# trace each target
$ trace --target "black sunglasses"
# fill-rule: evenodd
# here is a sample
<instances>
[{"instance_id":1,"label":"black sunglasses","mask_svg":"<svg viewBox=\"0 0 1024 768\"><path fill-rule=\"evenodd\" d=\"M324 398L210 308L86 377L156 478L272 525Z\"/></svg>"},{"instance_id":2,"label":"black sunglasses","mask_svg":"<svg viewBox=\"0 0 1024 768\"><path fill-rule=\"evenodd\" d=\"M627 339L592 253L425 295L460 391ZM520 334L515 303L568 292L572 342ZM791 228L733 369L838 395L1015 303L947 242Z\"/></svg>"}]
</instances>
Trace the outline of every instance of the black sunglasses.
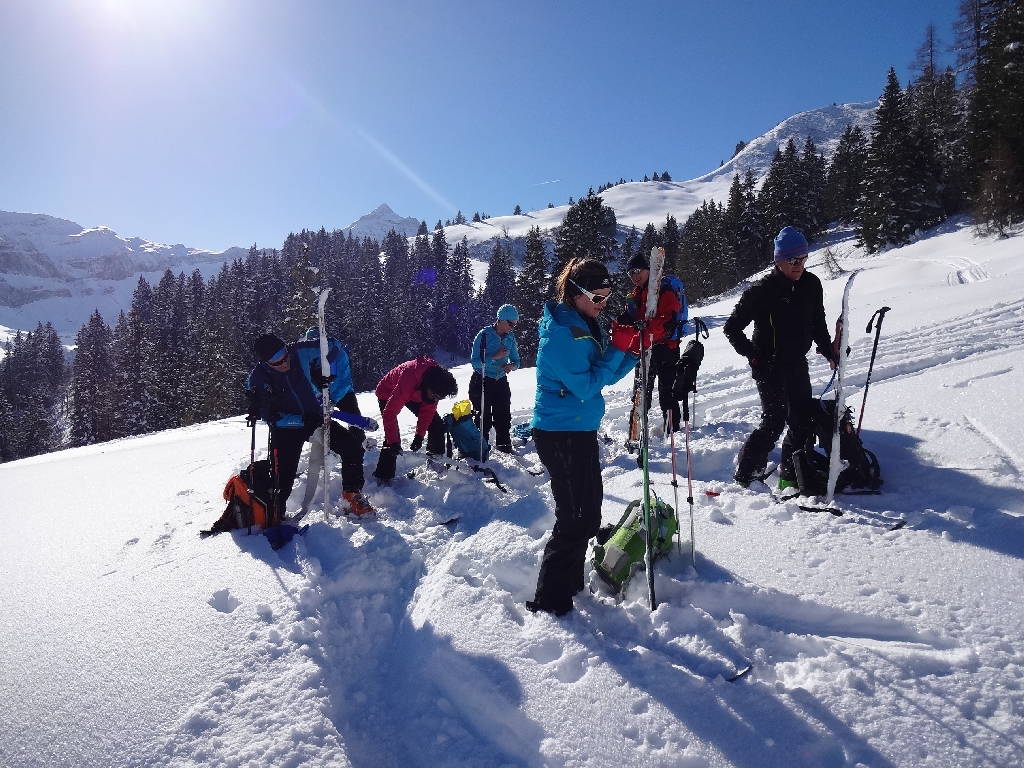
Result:
<instances>
[{"instance_id":1,"label":"black sunglasses","mask_svg":"<svg viewBox=\"0 0 1024 768\"><path fill-rule=\"evenodd\" d=\"M646 269L640 267L636 268L629 269L627 273L629 277L633 277L639 275Z\"/></svg>"}]
</instances>

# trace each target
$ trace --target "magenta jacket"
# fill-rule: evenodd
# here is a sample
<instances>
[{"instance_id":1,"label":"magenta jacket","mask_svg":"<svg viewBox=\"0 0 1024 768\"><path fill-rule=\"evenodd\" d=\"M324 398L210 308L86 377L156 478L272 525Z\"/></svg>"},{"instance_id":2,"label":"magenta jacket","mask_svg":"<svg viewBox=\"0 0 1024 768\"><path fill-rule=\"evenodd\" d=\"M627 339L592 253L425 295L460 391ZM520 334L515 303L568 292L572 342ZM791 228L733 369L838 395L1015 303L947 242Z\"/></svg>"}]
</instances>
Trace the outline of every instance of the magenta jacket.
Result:
<instances>
[{"instance_id":1,"label":"magenta jacket","mask_svg":"<svg viewBox=\"0 0 1024 768\"><path fill-rule=\"evenodd\" d=\"M435 360L425 356L421 356L401 364L390 371L381 379L375 390L377 398L385 403L382 412L385 436L385 443L389 445L400 440L398 421L398 414L408 402L420 403L415 435L424 436L437 410L437 403L423 403L420 387L424 372L431 367L439 365Z\"/></svg>"}]
</instances>

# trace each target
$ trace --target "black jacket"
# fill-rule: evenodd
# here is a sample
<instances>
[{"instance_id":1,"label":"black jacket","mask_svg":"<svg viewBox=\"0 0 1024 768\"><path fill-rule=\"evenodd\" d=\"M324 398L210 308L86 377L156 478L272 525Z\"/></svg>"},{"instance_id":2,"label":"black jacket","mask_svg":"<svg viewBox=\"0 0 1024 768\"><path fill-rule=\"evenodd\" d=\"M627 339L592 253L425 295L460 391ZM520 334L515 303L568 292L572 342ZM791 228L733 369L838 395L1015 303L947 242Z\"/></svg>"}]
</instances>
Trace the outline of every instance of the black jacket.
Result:
<instances>
[{"instance_id":1,"label":"black jacket","mask_svg":"<svg viewBox=\"0 0 1024 768\"><path fill-rule=\"evenodd\" d=\"M755 369L774 364L785 364L805 357L813 341L821 352L831 359L831 340L823 305L823 289L820 281L814 274L805 271L798 281L791 281L776 268L771 273L751 286L744 292L724 327L724 333L737 352L745 357L758 360ZM744 331L752 321L754 325L752 338L748 339Z\"/></svg>"}]
</instances>

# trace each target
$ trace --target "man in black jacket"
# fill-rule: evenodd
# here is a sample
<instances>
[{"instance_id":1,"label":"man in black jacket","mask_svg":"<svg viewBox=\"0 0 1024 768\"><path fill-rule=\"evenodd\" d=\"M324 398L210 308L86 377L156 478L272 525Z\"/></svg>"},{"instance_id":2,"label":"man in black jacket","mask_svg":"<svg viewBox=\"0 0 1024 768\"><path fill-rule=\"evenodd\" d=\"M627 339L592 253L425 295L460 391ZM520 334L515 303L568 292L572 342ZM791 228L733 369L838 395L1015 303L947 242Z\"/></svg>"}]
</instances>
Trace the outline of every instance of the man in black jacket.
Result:
<instances>
[{"instance_id":1,"label":"man in black jacket","mask_svg":"<svg viewBox=\"0 0 1024 768\"><path fill-rule=\"evenodd\" d=\"M744 292L724 327L724 333L737 352L748 359L761 401L762 415L760 424L750 435L739 452L734 480L745 488L764 469L769 454L787 424L789 428L783 442L780 466L780 490L796 486L796 478L791 459L793 452L803 447L813 430L811 418L812 393L806 356L813 342L834 368L836 359L825 315L821 282L815 275L804 270L808 249L807 241L797 229L787 226L782 229L775 240L775 269ZM746 338L745 329L753 321L753 338Z\"/></svg>"}]
</instances>

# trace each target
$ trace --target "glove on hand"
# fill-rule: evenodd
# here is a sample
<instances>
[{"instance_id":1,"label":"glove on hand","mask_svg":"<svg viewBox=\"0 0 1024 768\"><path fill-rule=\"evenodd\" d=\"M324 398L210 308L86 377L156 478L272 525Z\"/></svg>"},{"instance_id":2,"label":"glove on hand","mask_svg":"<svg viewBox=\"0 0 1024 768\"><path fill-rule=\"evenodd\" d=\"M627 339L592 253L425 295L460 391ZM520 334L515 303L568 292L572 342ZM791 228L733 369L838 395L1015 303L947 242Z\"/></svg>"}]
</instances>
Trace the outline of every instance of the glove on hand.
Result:
<instances>
[{"instance_id":1,"label":"glove on hand","mask_svg":"<svg viewBox=\"0 0 1024 768\"><path fill-rule=\"evenodd\" d=\"M612 325L611 344L621 351L639 356L640 352L640 335L637 330L630 325L626 325L613 321Z\"/></svg>"},{"instance_id":2,"label":"glove on hand","mask_svg":"<svg viewBox=\"0 0 1024 768\"><path fill-rule=\"evenodd\" d=\"M614 320L614 322L620 325L625 325L632 326L634 322L634 318L630 315L628 311L622 311Z\"/></svg>"},{"instance_id":3,"label":"glove on hand","mask_svg":"<svg viewBox=\"0 0 1024 768\"><path fill-rule=\"evenodd\" d=\"M424 437L422 435L416 434L413 439L410 446L410 450L413 452L418 452L422 446Z\"/></svg>"},{"instance_id":4,"label":"glove on hand","mask_svg":"<svg viewBox=\"0 0 1024 768\"><path fill-rule=\"evenodd\" d=\"M259 414L256 412L249 412L246 417L246 423L247 427L254 427L258 422L260 418Z\"/></svg>"},{"instance_id":5,"label":"glove on hand","mask_svg":"<svg viewBox=\"0 0 1024 768\"><path fill-rule=\"evenodd\" d=\"M335 379L337 375L331 374L325 378L321 371L321 364L315 360L310 362L310 372L311 380L316 388L323 389L328 388Z\"/></svg>"}]
</instances>

